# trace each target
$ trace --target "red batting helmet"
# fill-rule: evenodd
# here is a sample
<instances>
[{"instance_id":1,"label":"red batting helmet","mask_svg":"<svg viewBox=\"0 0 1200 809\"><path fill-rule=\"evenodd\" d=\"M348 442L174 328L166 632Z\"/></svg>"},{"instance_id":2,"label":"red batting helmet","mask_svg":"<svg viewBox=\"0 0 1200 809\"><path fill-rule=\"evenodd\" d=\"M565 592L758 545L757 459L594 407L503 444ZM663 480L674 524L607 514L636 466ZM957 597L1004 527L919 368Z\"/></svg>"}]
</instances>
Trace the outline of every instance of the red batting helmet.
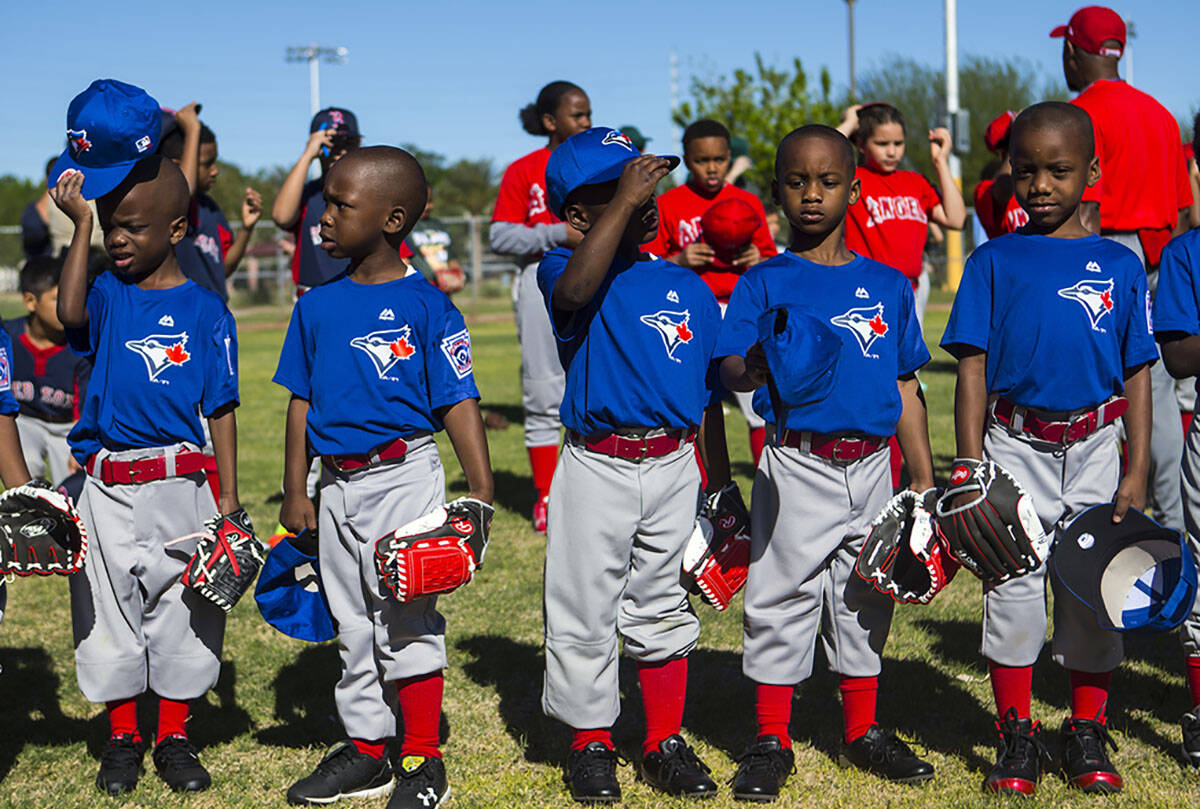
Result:
<instances>
[{"instance_id":1,"label":"red batting helmet","mask_svg":"<svg viewBox=\"0 0 1200 809\"><path fill-rule=\"evenodd\" d=\"M738 198L730 198L718 202L709 207L701 221L705 242L713 248L716 255L715 266L732 266L732 260L735 255L751 243L753 234L761 223L761 218L756 209L745 200Z\"/></svg>"}]
</instances>

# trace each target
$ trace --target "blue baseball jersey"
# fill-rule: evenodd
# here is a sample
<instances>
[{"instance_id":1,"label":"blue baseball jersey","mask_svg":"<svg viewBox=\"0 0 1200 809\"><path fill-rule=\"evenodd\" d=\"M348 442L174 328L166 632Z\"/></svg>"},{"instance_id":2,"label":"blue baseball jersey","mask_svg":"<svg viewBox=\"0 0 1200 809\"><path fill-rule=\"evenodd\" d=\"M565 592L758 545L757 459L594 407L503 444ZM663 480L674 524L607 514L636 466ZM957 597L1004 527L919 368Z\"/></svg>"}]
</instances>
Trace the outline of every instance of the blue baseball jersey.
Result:
<instances>
[{"instance_id":1,"label":"blue baseball jersey","mask_svg":"<svg viewBox=\"0 0 1200 809\"><path fill-rule=\"evenodd\" d=\"M1124 390L1125 372L1159 357L1153 337L1145 270L1139 258L1127 247L1095 235L1076 240L1014 233L989 240L974 251L966 264L941 346L957 357L969 346L987 351L986 370L988 391L1022 406L1051 411L1070 411L1093 407Z\"/></svg>"},{"instance_id":2,"label":"blue baseball jersey","mask_svg":"<svg viewBox=\"0 0 1200 809\"><path fill-rule=\"evenodd\" d=\"M292 232L295 240L295 249L292 261L293 280L298 285L311 288L321 285L343 273L349 266L349 258L334 259L320 245L320 219L325 209L325 202L323 198L323 179L309 181L304 187L301 196L301 216Z\"/></svg>"},{"instance_id":3,"label":"blue baseball jersey","mask_svg":"<svg viewBox=\"0 0 1200 809\"><path fill-rule=\"evenodd\" d=\"M233 237L228 221L215 201L207 195L200 194L193 198L189 210L187 234L175 247L176 257L184 274L200 286L216 293L224 300L228 300L224 258Z\"/></svg>"},{"instance_id":4,"label":"blue baseball jersey","mask_svg":"<svg viewBox=\"0 0 1200 809\"><path fill-rule=\"evenodd\" d=\"M573 313L555 309L552 298L555 285L565 270L572 251L557 247L544 255L538 268L538 282L547 305L558 342L558 353L566 374L565 391L559 414L564 426L583 434L610 432L625 427L686 428L699 426L705 406L720 399L721 391L713 358L721 320L720 309L710 289L693 270L656 258L633 262L615 261L589 305Z\"/></svg>"},{"instance_id":5,"label":"blue baseball jersey","mask_svg":"<svg viewBox=\"0 0 1200 809\"><path fill-rule=\"evenodd\" d=\"M0 415L16 415L19 411L20 407L11 390L12 380L13 352L11 340L6 330L0 329Z\"/></svg>"},{"instance_id":6,"label":"blue baseball jersey","mask_svg":"<svg viewBox=\"0 0 1200 809\"><path fill-rule=\"evenodd\" d=\"M68 423L78 419L91 371L91 363L68 349L66 344L42 348L35 346L26 335L26 316L3 321L3 328L11 340L11 378L12 393L20 405L20 415L54 423Z\"/></svg>"},{"instance_id":7,"label":"blue baseball jersey","mask_svg":"<svg viewBox=\"0 0 1200 809\"><path fill-rule=\"evenodd\" d=\"M862 256L839 266L821 265L786 251L750 269L738 281L726 311L717 352L719 356L743 355L758 339L757 319L767 310L785 304L808 309L831 325L842 341L836 381L830 394L819 402L786 410L784 428L822 433L852 433L883 437L893 435L903 407L897 380L916 371L931 359L916 318L912 283L896 269ZM766 386L754 391L753 407L769 424L778 422Z\"/></svg>"},{"instance_id":8,"label":"blue baseball jersey","mask_svg":"<svg viewBox=\"0 0 1200 809\"><path fill-rule=\"evenodd\" d=\"M74 455L81 463L103 447L111 451L166 446L186 441L202 447L206 444L200 419L229 404L238 404L237 342L235 321L220 297L189 280L171 289L145 290L109 271L97 277L87 297L88 324L67 332L72 350L92 360L92 372L77 425L67 437Z\"/></svg>"},{"instance_id":9,"label":"blue baseball jersey","mask_svg":"<svg viewBox=\"0 0 1200 809\"><path fill-rule=\"evenodd\" d=\"M1190 230L1170 241L1162 252L1159 268L1158 284L1153 306L1153 325L1160 340L1171 332L1181 332L1188 335L1200 334L1200 230Z\"/></svg>"},{"instance_id":10,"label":"blue baseball jersey","mask_svg":"<svg viewBox=\"0 0 1200 809\"><path fill-rule=\"evenodd\" d=\"M380 284L362 284L345 275L302 296L293 310L274 381L308 402L307 433L310 450L317 455L363 454L394 440L443 429L436 410L479 395L474 381L470 339L463 317L447 296L412 269L404 278Z\"/></svg>"}]
</instances>

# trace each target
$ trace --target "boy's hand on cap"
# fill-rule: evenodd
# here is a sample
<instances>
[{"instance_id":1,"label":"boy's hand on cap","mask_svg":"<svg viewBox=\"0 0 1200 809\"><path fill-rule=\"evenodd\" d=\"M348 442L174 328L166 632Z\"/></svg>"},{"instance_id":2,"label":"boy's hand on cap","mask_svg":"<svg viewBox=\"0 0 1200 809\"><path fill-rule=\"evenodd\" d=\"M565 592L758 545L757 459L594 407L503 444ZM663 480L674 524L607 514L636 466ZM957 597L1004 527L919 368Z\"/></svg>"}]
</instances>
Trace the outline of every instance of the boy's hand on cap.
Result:
<instances>
[{"instance_id":1,"label":"boy's hand on cap","mask_svg":"<svg viewBox=\"0 0 1200 809\"><path fill-rule=\"evenodd\" d=\"M709 245L703 242L695 242L685 247L680 254L682 266L694 269L705 267L712 264L716 256L714 249Z\"/></svg>"},{"instance_id":2,"label":"boy's hand on cap","mask_svg":"<svg viewBox=\"0 0 1200 809\"><path fill-rule=\"evenodd\" d=\"M931 159L935 162L940 162L948 160L951 152L951 136L949 130L943 127L939 127L934 129L930 130L929 135Z\"/></svg>"},{"instance_id":3,"label":"boy's hand on cap","mask_svg":"<svg viewBox=\"0 0 1200 809\"><path fill-rule=\"evenodd\" d=\"M73 169L69 169L60 176L56 185L49 193L58 208L77 226L91 222L92 216L91 208L83 198L81 193L84 179L83 173Z\"/></svg>"},{"instance_id":4,"label":"boy's hand on cap","mask_svg":"<svg viewBox=\"0 0 1200 809\"><path fill-rule=\"evenodd\" d=\"M200 121L198 115L198 105L194 100L174 114L174 120L181 130L187 132L200 129Z\"/></svg>"},{"instance_id":5,"label":"boy's hand on cap","mask_svg":"<svg viewBox=\"0 0 1200 809\"><path fill-rule=\"evenodd\" d=\"M745 357L745 372L747 377L758 386L767 384L770 374L768 362L761 343L757 342L747 350Z\"/></svg>"},{"instance_id":6,"label":"boy's hand on cap","mask_svg":"<svg viewBox=\"0 0 1200 809\"><path fill-rule=\"evenodd\" d=\"M641 155L628 163L623 169L615 195L617 199L622 199L635 208L642 206L651 198L658 183L669 173L670 163L666 159L653 155Z\"/></svg>"},{"instance_id":7,"label":"boy's hand on cap","mask_svg":"<svg viewBox=\"0 0 1200 809\"><path fill-rule=\"evenodd\" d=\"M279 523L292 534L299 534L307 529L317 530L317 520L312 500L304 493L295 494L285 493L284 499L281 505Z\"/></svg>"},{"instance_id":8,"label":"boy's hand on cap","mask_svg":"<svg viewBox=\"0 0 1200 809\"><path fill-rule=\"evenodd\" d=\"M1126 474L1121 480L1114 498L1113 523L1118 523L1123 520L1130 507L1140 510L1145 508L1146 490L1147 486L1145 476L1137 474Z\"/></svg>"},{"instance_id":9,"label":"boy's hand on cap","mask_svg":"<svg viewBox=\"0 0 1200 809\"><path fill-rule=\"evenodd\" d=\"M326 128L312 133L309 138L307 143L305 152L311 159L317 157L323 149L331 147L336 130L330 128Z\"/></svg>"},{"instance_id":10,"label":"boy's hand on cap","mask_svg":"<svg viewBox=\"0 0 1200 809\"><path fill-rule=\"evenodd\" d=\"M261 215L262 209L262 199L260 193L247 186L245 190L241 213L243 227L247 229L253 228L257 223Z\"/></svg>"}]
</instances>

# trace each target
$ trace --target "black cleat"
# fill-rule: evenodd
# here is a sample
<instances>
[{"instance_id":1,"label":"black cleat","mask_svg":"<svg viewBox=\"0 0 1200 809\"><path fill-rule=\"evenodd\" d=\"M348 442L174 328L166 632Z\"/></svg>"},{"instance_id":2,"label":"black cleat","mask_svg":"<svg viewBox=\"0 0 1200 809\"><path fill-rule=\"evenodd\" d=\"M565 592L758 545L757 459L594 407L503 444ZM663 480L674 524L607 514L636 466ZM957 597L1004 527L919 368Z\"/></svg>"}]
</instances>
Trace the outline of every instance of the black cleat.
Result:
<instances>
[{"instance_id":1,"label":"black cleat","mask_svg":"<svg viewBox=\"0 0 1200 809\"><path fill-rule=\"evenodd\" d=\"M1074 717L1064 720L1061 731L1064 736L1064 754L1063 765L1070 786L1086 793L1109 794L1120 792L1123 786L1123 780L1109 759L1105 746L1111 746L1115 753L1117 746L1104 725L1094 720Z\"/></svg>"},{"instance_id":2,"label":"black cleat","mask_svg":"<svg viewBox=\"0 0 1200 809\"><path fill-rule=\"evenodd\" d=\"M934 766L917 757L908 745L900 739L891 731L885 731L876 723L865 734L842 748L840 763L843 767L853 766L897 783L918 783L934 778Z\"/></svg>"},{"instance_id":3,"label":"black cleat","mask_svg":"<svg viewBox=\"0 0 1200 809\"><path fill-rule=\"evenodd\" d=\"M386 794L392 789L392 769L386 756L379 760L359 752L351 741L340 741L330 748L311 774L294 783L287 793L287 801L293 805L318 805L329 804L346 797L374 797Z\"/></svg>"},{"instance_id":4,"label":"black cleat","mask_svg":"<svg viewBox=\"0 0 1200 809\"><path fill-rule=\"evenodd\" d=\"M615 751L598 741L592 741L580 750L572 751L569 758L565 780L569 786L572 798L579 803L611 803L621 800L621 791L616 776L616 768L621 759Z\"/></svg>"},{"instance_id":5,"label":"black cleat","mask_svg":"<svg viewBox=\"0 0 1200 809\"><path fill-rule=\"evenodd\" d=\"M1189 713L1185 713L1181 719L1182 739L1182 752L1186 761L1196 770L1200 770L1200 704Z\"/></svg>"},{"instance_id":6,"label":"black cleat","mask_svg":"<svg viewBox=\"0 0 1200 809\"><path fill-rule=\"evenodd\" d=\"M770 802L778 798L782 787L795 770L793 750L782 747L779 738L773 735L760 736L737 760L738 768L730 782L734 799L743 801Z\"/></svg>"},{"instance_id":7,"label":"black cleat","mask_svg":"<svg viewBox=\"0 0 1200 809\"><path fill-rule=\"evenodd\" d=\"M649 785L670 795L697 798L711 798L717 794L716 784L708 775L710 771L680 735L673 734L661 742L657 750L643 757L641 769L642 777Z\"/></svg>"},{"instance_id":8,"label":"black cleat","mask_svg":"<svg viewBox=\"0 0 1200 809\"><path fill-rule=\"evenodd\" d=\"M386 809L435 809L451 796L444 764L440 758L415 755L402 755L396 770L396 783Z\"/></svg>"},{"instance_id":9,"label":"black cleat","mask_svg":"<svg viewBox=\"0 0 1200 809\"><path fill-rule=\"evenodd\" d=\"M1045 765L1051 757L1042 737L1043 732L1041 724L1028 718L1018 719L1016 709L1011 707L1003 718L996 723L999 739L997 761L982 786L985 791L999 794L1031 796L1035 793Z\"/></svg>"},{"instance_id":10,"label":"black cleat","mask_svg":"<svg viewBox=\"0 0 1200 809\"><path fill-rule=\"evenodd\" d=\"M96 786L102 791L112 796L130 792L135 788L142 770L142 762L145 746L131 734L111 736L101 755L99 771L95 780Z\"/></svg>"},{"instance_id":11,"label":"black cleat","mask_svg":"<svg viewBox=\"0 0 1200 809\"><path fill-rule=\"evenodd\" d=\"M186 736L174 735L165 738L156 745L152 757L159 776L174 792L196 792L208 789L211 784L210 775L200 762L195 748Z\"/></svg>"}]
</instances>

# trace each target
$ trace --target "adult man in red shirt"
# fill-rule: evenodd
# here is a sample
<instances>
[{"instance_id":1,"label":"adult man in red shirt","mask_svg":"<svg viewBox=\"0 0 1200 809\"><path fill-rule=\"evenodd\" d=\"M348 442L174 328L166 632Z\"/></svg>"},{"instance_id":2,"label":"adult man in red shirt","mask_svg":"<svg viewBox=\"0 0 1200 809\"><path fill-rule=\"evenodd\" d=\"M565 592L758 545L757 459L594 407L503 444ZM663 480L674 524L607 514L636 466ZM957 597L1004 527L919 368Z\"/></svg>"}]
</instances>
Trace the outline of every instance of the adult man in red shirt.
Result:
<instances>
[{"instance_id":1,"label":"adult man in red shirt","mask_svg":"<svg viewBox=\"0 0 1200 809\"><path fill-rule=\"evenodd\" d=\"M1063 37L1063 70L1069 89L1080 93L1072 102L1090 113L1101 170L1101 182L1086 193L1081 207L1085 224L1093 231L1123 244L1142 257L1147 267L1151 295L1157 286L1157 267L1163 247L1174 234L1185 231L1192 196L1177 122L1172 114L1148 94L1139 91L1120 79L1117 66L1126 42L1126 24L1115 11L1098 5L1077 10L1067 25L1054 28L1050 37ZM1184 529L1179 470L1182 458L1183 439L1173 381L1160 362L1152 366L1154 429L1152 437L1150 490L1158 519L1173 529Z\"/></svg>"}]
</instances>

